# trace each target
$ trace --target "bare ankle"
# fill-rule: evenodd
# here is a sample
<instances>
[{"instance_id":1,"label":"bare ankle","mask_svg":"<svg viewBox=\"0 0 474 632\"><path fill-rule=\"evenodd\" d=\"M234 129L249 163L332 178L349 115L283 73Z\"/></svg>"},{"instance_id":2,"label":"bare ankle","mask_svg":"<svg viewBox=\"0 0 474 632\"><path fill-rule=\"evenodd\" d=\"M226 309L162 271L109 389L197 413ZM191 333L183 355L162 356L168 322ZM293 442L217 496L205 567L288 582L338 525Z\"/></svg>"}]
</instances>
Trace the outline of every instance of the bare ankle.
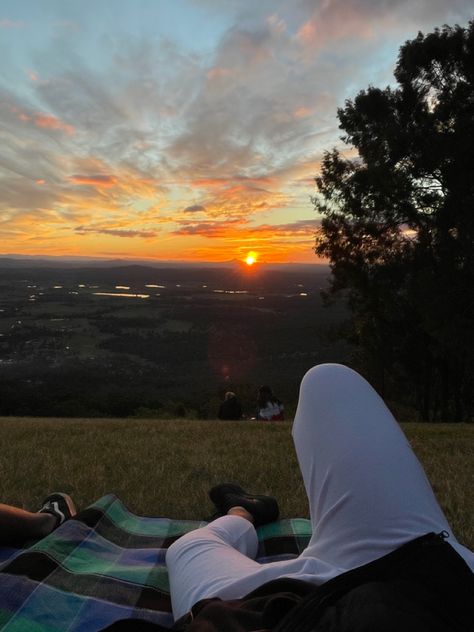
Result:
<instances>
[{"instance_id":1,"label":"bare ankle","mask_svg":"<svg viewBox=\"0 0 474 632\"><path fill-rule=\"evenodd\" d=\"M244 508L239 506L235 506L235 507L230 508L227 513L227 515L236 515L241 517L247 520L253 524L254 523L254 519L252 515Z\"/></svg>"},{"instance_id":2,"label":"bare ankle","mask_svg":"<svg viewBox=\"0 0 474 632\"><path fill-rule=\"evenodd\" d=\"M47 513L38 513L37 516L36 528L39 536L41 537L45 537L51 533L55 529L57 525L57 519L54 515Z\"/></svg>"}]
</instances>

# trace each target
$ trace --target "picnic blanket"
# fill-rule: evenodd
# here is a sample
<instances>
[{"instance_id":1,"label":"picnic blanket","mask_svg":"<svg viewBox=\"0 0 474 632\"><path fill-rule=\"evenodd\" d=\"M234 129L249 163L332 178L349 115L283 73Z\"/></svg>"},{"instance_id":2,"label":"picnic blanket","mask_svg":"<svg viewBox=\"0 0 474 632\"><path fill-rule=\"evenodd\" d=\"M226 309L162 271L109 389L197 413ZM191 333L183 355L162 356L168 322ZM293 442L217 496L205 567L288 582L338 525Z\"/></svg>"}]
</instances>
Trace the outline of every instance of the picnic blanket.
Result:
<instances>
[{"instance_id":1,"label":"picnic blanket","mask_svg":"<svg viewBox=\"0 0 474 632\"><path fill-rule=\"evenodd\" d=\"M108 494L77 515L75 519L66 522L47 537L23 549L0 548L0 630L11 632L95 632L120 619L134 617L169 626L173 624L165 559L166 548L180 536L205 524L204 522L143 517L132 514L116 496ZM296 557L307 546L311 533L310 521L303 519L291 519L269 524L258 529L259 545L257 560L263 563Z\"/></svg>"}]
</instances>

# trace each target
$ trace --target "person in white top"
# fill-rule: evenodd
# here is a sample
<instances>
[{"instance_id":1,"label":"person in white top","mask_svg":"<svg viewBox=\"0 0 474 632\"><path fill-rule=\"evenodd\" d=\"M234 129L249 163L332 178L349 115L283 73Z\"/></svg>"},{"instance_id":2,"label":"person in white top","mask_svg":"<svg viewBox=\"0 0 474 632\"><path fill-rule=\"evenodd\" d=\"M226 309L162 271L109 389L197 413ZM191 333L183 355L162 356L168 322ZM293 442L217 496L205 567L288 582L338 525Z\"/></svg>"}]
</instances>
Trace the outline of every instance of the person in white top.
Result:
<instances>
[{"instance_id":1,"label":"person in white top","mask_svg":"<svg viewBox=\"0 0 474 632\"><path fill-rule=\"evenodd\" d=\"M278 420L284 420L283 410L284 412L284 407L281 401L275 397L270 387L268 386L261 386L258 392L257 411L257 420L273 421Z\"/></svg>"}]
</instances>

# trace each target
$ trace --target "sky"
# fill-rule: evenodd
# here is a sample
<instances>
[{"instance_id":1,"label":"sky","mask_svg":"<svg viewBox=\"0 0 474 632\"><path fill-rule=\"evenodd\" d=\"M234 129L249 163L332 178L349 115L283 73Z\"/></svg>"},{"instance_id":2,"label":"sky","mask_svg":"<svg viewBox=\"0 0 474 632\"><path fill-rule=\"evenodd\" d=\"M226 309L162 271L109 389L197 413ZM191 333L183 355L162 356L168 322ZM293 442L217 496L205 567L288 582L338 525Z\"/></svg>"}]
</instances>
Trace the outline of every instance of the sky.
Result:
<instances>
[{"instance_id":1,"label":"sky","mask_svg":"<svg viewBox=\"0 0 474 632\"><path fill-rule=\"evenodd\" d=\"M193 261L243 260L251 250L259 262L318 262L312 249L319 220L310 201L323 152L336 146L349 156L352 150L341 143L336 109L369 85L384 87L392 83L398 49L403 42L443 24L466 24L474 15L471 0L236 0L0 0L0 254L49 255Z\"/></svg>"}]
</instances>

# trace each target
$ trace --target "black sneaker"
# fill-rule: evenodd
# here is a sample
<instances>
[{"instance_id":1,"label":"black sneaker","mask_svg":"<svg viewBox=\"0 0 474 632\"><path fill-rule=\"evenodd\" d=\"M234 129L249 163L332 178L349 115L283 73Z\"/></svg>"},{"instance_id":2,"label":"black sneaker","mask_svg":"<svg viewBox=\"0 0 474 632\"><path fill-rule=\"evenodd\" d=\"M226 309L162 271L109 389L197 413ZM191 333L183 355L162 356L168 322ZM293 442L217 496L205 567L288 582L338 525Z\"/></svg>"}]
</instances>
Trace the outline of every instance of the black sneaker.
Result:
<instances>
[{"instance_id":1,"label":"black sneaker","mask_svg":"<svg viewBox=\"0 0 474 632\"><path fill-rule=\"evenodd\" d=\"M216 507L219 515L224 516L232 507L241 506L250 513L254 520L254 526L257 527L277 520L279 515L279 507L276 499L270 496L249 494L238 485L230 483L224 483L213 487L209 492L209 496L211 500Z\"/></svg>"},{"instance_id":2,"label":"black sneaker","mask_svg":"<svg viewBox=\"0 0 474 632\"><path fill-rule=\"evenodd\" d=\"M57 492L51 494L45 498L40 509L39 509L38 513L49 513L57 518L57 526L61 525L65 521L75 516L77 512L75 506L71 497L64 493Z\"/></svg>"}]
</instances>

